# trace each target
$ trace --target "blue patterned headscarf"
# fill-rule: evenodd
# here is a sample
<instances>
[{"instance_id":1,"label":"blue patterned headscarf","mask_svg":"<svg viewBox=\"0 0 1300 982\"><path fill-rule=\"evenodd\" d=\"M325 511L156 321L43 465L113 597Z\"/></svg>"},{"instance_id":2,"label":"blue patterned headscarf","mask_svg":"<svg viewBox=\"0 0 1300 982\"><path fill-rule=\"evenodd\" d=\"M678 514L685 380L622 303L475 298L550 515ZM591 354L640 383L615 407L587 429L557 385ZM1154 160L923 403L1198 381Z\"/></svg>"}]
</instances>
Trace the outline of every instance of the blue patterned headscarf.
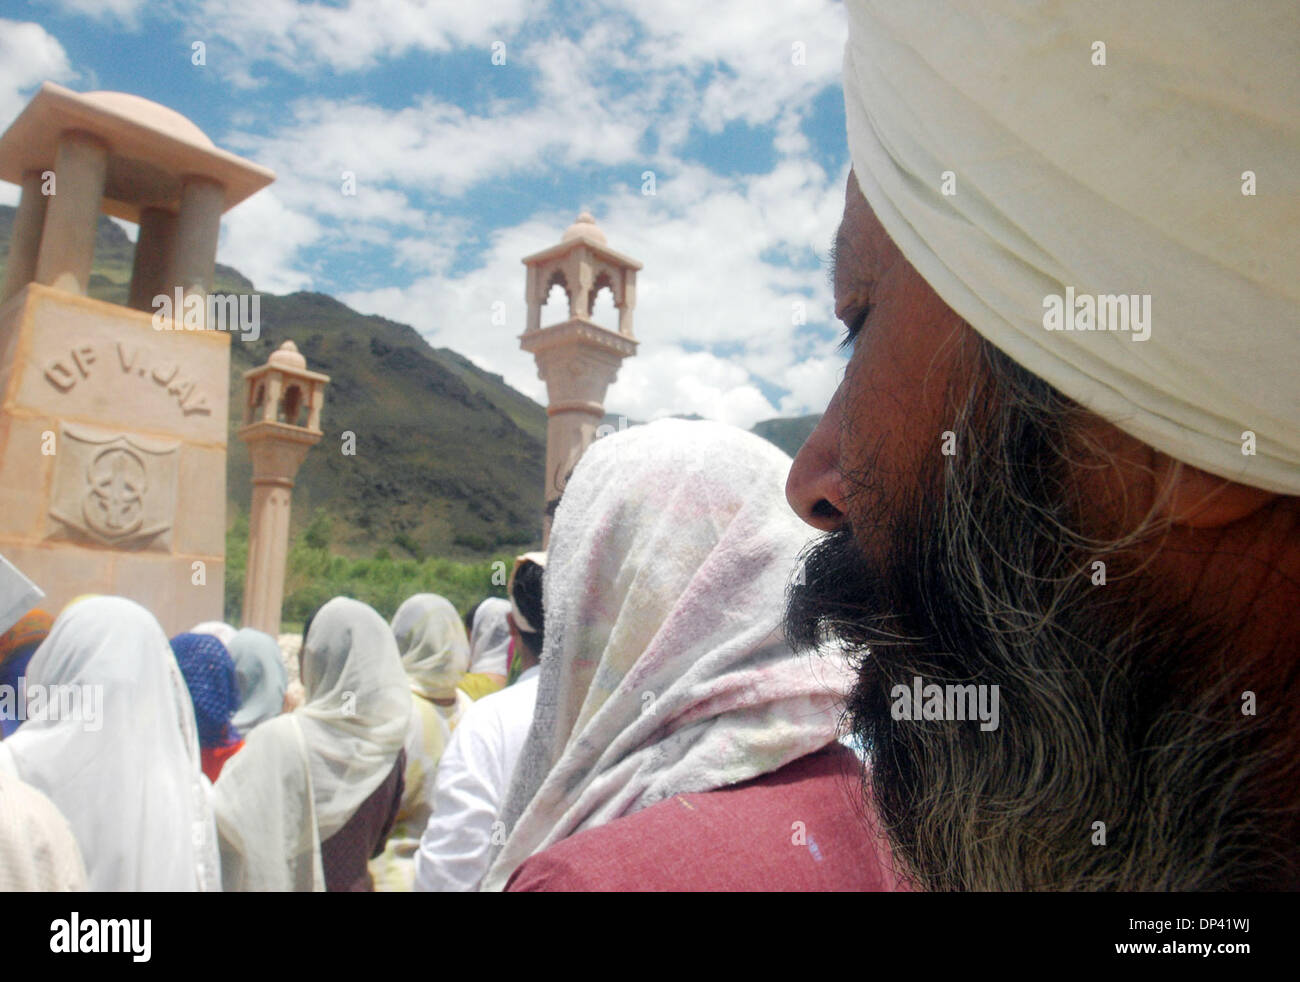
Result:
<instances>
[{"instance_id":1,"label":"blue patterned headscarf","mask_svg":"<svg viewBox=\"0 0 1300 982\"><path fill-rule=\"evenodd\" d=\"M239 705L239 692L234 663L225 646L215 636L183 632L171 639L171 646L190 693L194 708L201 748L228 746L239 740L239 733L229 721Z\"/></svg>"}]
</instances>

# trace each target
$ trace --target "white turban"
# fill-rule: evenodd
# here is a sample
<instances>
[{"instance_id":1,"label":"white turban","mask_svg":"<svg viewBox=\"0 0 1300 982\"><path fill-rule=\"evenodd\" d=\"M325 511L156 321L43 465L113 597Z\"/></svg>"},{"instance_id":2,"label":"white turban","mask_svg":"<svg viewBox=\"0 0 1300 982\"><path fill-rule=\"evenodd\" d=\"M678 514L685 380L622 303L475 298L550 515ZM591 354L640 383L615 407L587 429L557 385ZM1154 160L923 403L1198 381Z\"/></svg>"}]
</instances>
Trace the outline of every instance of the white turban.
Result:
<instances>
[{"instance_id":1,"label":"white turban","mask_svg":"<svg viewBox=\"0 0 1300 982\"><path fill-rule=\"evenodd\" d=\"M849 148L859 186L887 233L943 300L983 336L1035 374L1138 439L1178 459L1223 477L1275 492L1300 495L1300 157L1300 5L1272 0L1190 3L1168 0L1025 3L1014 0L850 0L844 80ZM1150 331L1059 331L1044 327L1046 298L1150 295Z\"/></svg>"}]
</instances>

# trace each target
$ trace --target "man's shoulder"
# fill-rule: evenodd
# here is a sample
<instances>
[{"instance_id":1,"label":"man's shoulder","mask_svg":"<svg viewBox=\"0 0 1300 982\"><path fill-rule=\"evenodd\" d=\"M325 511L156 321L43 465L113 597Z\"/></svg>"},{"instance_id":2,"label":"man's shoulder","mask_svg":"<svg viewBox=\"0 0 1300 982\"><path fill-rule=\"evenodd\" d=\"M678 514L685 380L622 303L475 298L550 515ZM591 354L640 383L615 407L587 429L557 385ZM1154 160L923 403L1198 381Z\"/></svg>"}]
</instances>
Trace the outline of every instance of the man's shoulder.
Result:
<instances>
[{"instance_id":1,"label":"man's shoulder","mask_svg":"<svg viewBox=\"0 0 1300 982\"><path fill-rule=\"evenodd\" d=\"M495 745L501 742L504 733L518 727L522 720L525 728L531 723L533 707L536 699L537 686L535 678L519 681L503 690L484 696L468 707L452 734L452 741L462 743L469 740L487 741Z\"/></svg>"},{"instance_id":2,"label":"man's shoulder","mask_svg":"<svg viewBox=\"0 0 1300 982\"><path fill-rule=\"evenodd\" d=\"M508 889L531 891L830 891L895 889L882 844L871 828L862 803L857 759L841 747L833 746L797 760L772 773L734 787L693 794L680 794L636 813L573 836L530 858L516 871Z\"/></svg>"},{"instance_id":3,"label":"man's shoulder","mask_svg":"<svg viewBox=\"0 0 1300 982\"><path fill-rule=\"evenodd\" d=\"M468 719L472 713L482 718L491 715L498 716L514 712L521 705L531 706L536 700L538 684L538 677L533 675L518 680L512 685L484 696L474 702L467 710L464 718Z\"/></svg>"}]
</instances>

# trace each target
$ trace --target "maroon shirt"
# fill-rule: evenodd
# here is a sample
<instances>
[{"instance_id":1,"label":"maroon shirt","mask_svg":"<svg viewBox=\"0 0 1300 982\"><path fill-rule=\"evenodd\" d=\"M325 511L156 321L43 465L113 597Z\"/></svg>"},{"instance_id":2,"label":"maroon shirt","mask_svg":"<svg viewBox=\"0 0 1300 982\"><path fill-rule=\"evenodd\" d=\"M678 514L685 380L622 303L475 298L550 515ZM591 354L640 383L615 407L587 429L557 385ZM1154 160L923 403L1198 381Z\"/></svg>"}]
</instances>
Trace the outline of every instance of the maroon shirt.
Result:
<instances>
[{"instance_id":1,"label":"maroon shirt","mask_svg":"<svg viewBox=\"0 0 1300 982\"><path fill-rule=\"evenodd\" d=\"M855 755L837 743L754 780L709 792L680 794L638 812L572 836L527 859L514 873L507 884L508 891L885 891L902 889L888 868L888 848L869 828L861 784L861 767Z\"/></svg>"},{"instance_id":2,"label":"maroon shirt","mask_svg":"<svg viewBox=\"0 0 1300 982\"><path fill-rule=\"evenodd\" d=\"M321 856L326 892L373 892L373 882L367 867L368 860L380 854L396 819L404 789L405 750L401 749L391 772L342 827L321 844Z\"/></svg>"}]
</instances>

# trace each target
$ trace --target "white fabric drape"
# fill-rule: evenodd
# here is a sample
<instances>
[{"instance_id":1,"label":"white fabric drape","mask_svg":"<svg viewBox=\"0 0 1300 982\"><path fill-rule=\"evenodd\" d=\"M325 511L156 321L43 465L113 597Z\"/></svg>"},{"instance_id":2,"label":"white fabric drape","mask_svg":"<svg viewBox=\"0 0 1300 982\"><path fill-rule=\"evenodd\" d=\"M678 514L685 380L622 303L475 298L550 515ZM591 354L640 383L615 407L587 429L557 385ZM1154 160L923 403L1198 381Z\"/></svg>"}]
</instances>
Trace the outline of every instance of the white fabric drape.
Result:
<instances>
[{"instance_id":1,"label":"white fabric drape","mask_svg":"<svg viewBox=\"0 0 1300 982\"><path fill-rule=\"evenodd\" d=\"M209 635L215 637L223 643L228 649L239 631L231 625L221 621L205 621L194 626L188 633Z\"/></svg>"},{"instance_id":2,"label":"white fabric drape","mask_svg":"<svg viewBox=\"0 0 1300 982\"><path fill-rule=\"evenodd\" d=\"M411 708L408 684L389 626L369 606L349 598L336 598L322 607L311 624L302 661L306 703L293 713L270 720L251 731L243 749L226 763L213 792L221 841L224 884L228 890L324 890L319 844L338 831L391 772L407 732Z\"/></svg>"},{"instance_id":3,"label":"white fabric drape","mask_svg":"<svg viewBox=\"0 0 1300 982\"><path fill-rule=\"evenodd\" d=\"M97 891L190 891L220 889L216 839L206 780L202 775L197 734L190 696L163 630L148 610L123 598L93 597L71 606L60 615L28 667L28 687L43 686L48 691L103 693L97 718L28 719L0 748L15 774L51 799L71 824L84 860L90 888Z\"/></svg>"},{"instance_id":4,"label":"white fabric drape","mask_svg":"<svg viewBox=\"0 0 1300 982\"><path fill-rule=\"evenodd\" d=\"M511 610L511 603L503 598L494 597L483 600L475 611L470 637L471 659L469 672L507 675L508 655L511 636L506 616Z\"/></svg>"},{"instance_id":5,"label":"white fabric drape","mask_svg":"<svg viewBox=\"0 0 1300 982\"><path fill-rule=\"evenodd\" d=\"M1300 341L1300 139L1300 5L1270 0L1188 4L1179 0L1092 0L1086 3L1025 4L1016 0L850 0L844 83L849 148L860 189L896 245L947 304L1000 349L1086 407L1160 451L1222 477L1276 492L1300 495L1300 388L1294 380ZM1044 327L1045 297L1065 297L1069 287L1076 295L1150 295L1150 337L1139 342L1131 332L1050 331ZM1254 175L1256 195L1242 194L1249 170ZM1243 454L1247 430L1255 436L1255 454Z\"/></svg>"},{"instance_id":6,"label":"white fabric drape","mask_svg":"<svg viewBox=\"0 0 1300 982\"><path fill-rule=\"evenodd\" d=\"M281 713L288 682L288 672L282 660L278 641L267 633L245 627L237 632L227 645L235 667L240 694L241 703L231 722L244 738L257 726Z\"/></svg>"},{"instance_id":7,"label":"white fabric drape","mask_svg":"<svg viewBox=\"0 0 1300 982\"><path fill-rule=\"evenodd\" d=\"M833 741L851 674L842 658L794 654L780 633L784 594L801 551L814 533L791 512L783 493L791 459L761 438L718 423L664 420L598 440L587 450L566 487L552 526L544 584L545 638L535 718L502 815L511 835L484 880L483 889L501 889L520 861L553 843L681 792L711 790L766 774Z\"/></svg>"},{"instance_id":8,"label":"white fabric drape","mask_svg":"<svg viewBox=\"0 0 1300 982\"><path fill-rule=\"evenodd\" d=\"M395 613L391 628L401 656L401 663L410 679L411 690L427 699L449 699L454 696L459 682L468 669L470 660L469 643L462 620L451 602L435 594L417 594L405 600Z\"/></svg>"},{"instance_id":9,"label":"white fabric drape","mask_svg":"<svg viewBox=\"0 0 1300 982\"><path fill-rule=\"evenodd\" d=\"M0 767L0 892L29 891L53 892L84 891L87 887L86 873L75 838L67 821L48 798Z\"/></svg>"}]
</instances>

